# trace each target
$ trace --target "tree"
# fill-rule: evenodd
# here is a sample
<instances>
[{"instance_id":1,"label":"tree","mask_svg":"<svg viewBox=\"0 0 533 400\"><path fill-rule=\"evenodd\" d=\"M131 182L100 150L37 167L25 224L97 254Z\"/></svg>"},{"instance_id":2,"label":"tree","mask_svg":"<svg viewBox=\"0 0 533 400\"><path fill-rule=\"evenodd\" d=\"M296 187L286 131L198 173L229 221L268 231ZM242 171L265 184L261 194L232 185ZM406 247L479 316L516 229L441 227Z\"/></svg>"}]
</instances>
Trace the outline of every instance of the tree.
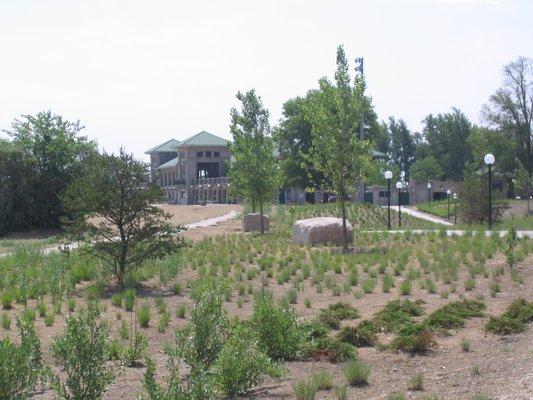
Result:
<instances>
[{"instance_id":1,"label":"tree","mask_svg":"<svg viewBox=\"0 0 533 400\"><path fill-rule=\"evenodd\" d=\"M279 164L283 180L283 185L289 187L297 187L313 189L321 187L323 176L310 165L308 158L311 147L312 139L311 124L305 119L304 112L305 105L308 103L311 96L311 92L304 97L298 97L286 101L283 105L283 116L278 126L274 131L274 138L279 150L280 158Z\"/></svg>"},{"instance_id":2,"label":"tree","mask_svg":"<svg viewBox=\"0 0 533 400\"><path fill-rule=\"evenodd\" d=\"M444 172L444 179L461 180L464 168L472 159L472 151L470 146L469 139L472 129L472 124L464 114L457 108L453 108L451 113L439 114L437 116L429 115L424 119L423 138L428 143L429 149L429 154L436 159Z\"/></svg>"},{"instance_id":3,"label":"tree","mask_svg":"<svg viewBox=\"0 0 533 400\"><path fill-rule=\"evenodd\" d=\"M233 136L233 142L229 146L233 156L234 160L229 171L229 176L232 183L232 189L253 203L258 202L261 218L261 233L264 233L264 203L272 200L278 189L278 171L274 154L274 143L270 135L269 116L268 110L264 107L259 96L258 97L253 89L243 94L239 91L236 97L241 103L240 111L235 108L231 108L231 122L230 129Z\"/></svg>"},{"instance_id":4,"label":"tree","mask_svg":"<svg viewBox=\"0 0 533 400\"><path fill-rule=\"evenodd\" d=\"M405 123L401 118L397 123L394 117L390 117L387 129L390 139L390 158L392 163L399 165L400 170L404 172L406 181L410 181L410 168L414 160L414 150L415 152L414 142L410 132Z\"/></svg>"},{"instance_id":5,"label":"tree","mask_svg":"<svg viewBox=\"0 0 533 400\"><path fill-rule=\"evenodd\" d=\"M146 259L159 259L170 253L177 251L183 242L178 234L183 228L169 223L170 215L154 204L159 203L164 199L162 189L152 186L144 187L147 166L122 150L118 156L105 154L92 157L85 175L74 182L63 197L67 207L73 214L73 218L67 221L68 235L87 244L83 250L99 258L112 269L117 278L118 285L123 287L125 270L139 266Z\"/></svg>"},{"instance_id":6,"label":"tree","mask_svg":"<svg viewBox=\"0 0 533 400\"><path fill-rule=\"evenodd\" d=\"M372 155L370 142L359 140L359 128L366 110L370 109L370 100L364 96L365 84L361 77L356 77L353 87L348 69L348 64L343 47L339 46L337 50L337 67L334 84L324 77L319 82L320 90L313 95L305 113L312 126L312 147L309 158L314 168L323 174L325 189L334 192L339 195L339 202L343 223L343 247L345 251L348 246L346 224L346 199L349 193L355 189L355 182L364 180L368 172L372 167Z\"/></svg>"},{"instance_id":7,"label":"tree","mask_svg":"<svg viewBox=\"0 0 533 400\"><path fill-rule=\"evenodd\" d=\"M67 215L59 196L78 176L82 175L85 162L89 155L96 152L96 144L79 135L83 127L79 122L70 122L49 111L31 115L24 115L20 120L16 119L12 124L11 129L4 131L12 138L11 142L1 141L0 146L0 197L3 201L4 213L0 213L0 222L11 230L32 229L55 229L60 227L60 220Z\"/></svg>"},{"instance_id":8,"label":"tree","mask_svg":"<svg viewBox=\"0 0 533 400\"><path fill-rule=\"evenodd\" d=\"M533 187L533 178L529 175L527 171L522 164L519 164L519 168L516 170L516 174L514 182L516 189L521 195L527 199L527 214L530 215L530 203L531 191Z\"/></svg>"},{"instance_id":9,"label":"tree","mask_svg":"<svg viewBox=\"0 0 533 400\"><path fill-rule=\"evenodd\" d=\"M484 127L475 127L472 132L469 138L470 147L472 148L474 163L477 169L485 168L484 157L487 153L493 154L497 161L493 167L499 174L509 177L513 175L518 165L516 156L520 152L517 144L513 139L497 130Z\"/></svg>"},{"instance_id":10,"label":"tree","mask_svg":"<svg viewBox=\"0 0 533 400\"><path fill-rule=\"evenodd\" d=\"M411 179L416 182L419 182L433 180L439 180L443 178L444 173L437 160L433 156L429 156L415 161L411 168Z\"/></svg>"},{"instance_id":11,"label":"tree","mask_svg":"<svg viewBox=\"0 0 533 400\"><path fill-rule=\"evenodd\" d=\"M517 61L507 64L503 69L504 79L503 86L494 93L489 99L489 103L483 107L482 114L487 122L515 140L520 150L519 155L520 162L525 165L530 176L531 176L533 167L533 157L531 145L532 135L533 107L533 65L532 61L523 57L519 57Z\"/></svg>"}]
</instances>

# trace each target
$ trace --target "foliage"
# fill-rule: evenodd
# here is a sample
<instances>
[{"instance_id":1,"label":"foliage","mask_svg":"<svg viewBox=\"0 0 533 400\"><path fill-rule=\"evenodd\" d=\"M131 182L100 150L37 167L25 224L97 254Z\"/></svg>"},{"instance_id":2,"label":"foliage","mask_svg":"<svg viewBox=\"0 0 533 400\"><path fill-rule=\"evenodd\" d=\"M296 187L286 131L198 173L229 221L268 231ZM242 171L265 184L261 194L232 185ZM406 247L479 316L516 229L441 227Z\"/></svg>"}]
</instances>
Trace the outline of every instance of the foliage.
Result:
<instances>
[{"instance_id":1,"label":"foliage","mask_svg":"<svg viewBox=\"0 0 533 400\"><path fill-rule=\"evenodd\" d=\"M142 359L148 346L148 343L145 336L140 333L136 332L132 337L129 346L125 348L124 357L126 361L128 366L133 367L137 366L139 364L139 360Z\"/></svg>"},{"instance_id":2,"label":"foliage","mask_svg":"<svg viewBox=\"0 0 533 400\"><path fill-rule=\"evenodd\" d=\"M526 323L533 321L533 302L528 302L522 298L520 298L509 305L505 312L501 316L497 317L491 316L485 327L487 331L502 335L506 335L514 333L519 333L524 331Z\"/></svg>"},{"instance_id":3,"label":"foliage","mask_svg":"<svg viewBox=\"0 0 533 400\"><path fill-rule=\"evenodd\" d=\"M319 338L313 342L309 352L310 356L318 359L325 357L329 362L338 363L356 358L357 352L356 348L352 345L330 337L328 336Z\"/></svg>"},{"instance_id":4,"label":"foliage","mask_svg":"<svg viewBox=\"0 0 533 400\"><path fill-rule=\"evenodd\" d=\"M335 85L326 78L322 78L319 82L320 90L313 94L308 105L305 109L305 115L312 128L312 145L309 159L314 168L324 175L324 189L336 193L339 197L339 205L343 220L343 248L348 248L346 226L346 198L353 190L356 181L364 179L368 171L372 169L371 147L369 142L361 140L358 135L359 129L366 111L370 108L370 100L364 96L365 85L363 79L359 77L355 79L355 84L352 88L348 64L343 47L339 46L337 50L337 69L335 75Z\"/></svg>"},{"instance_id":5,"label":"foliage","mask_svg":"<svg viewBox=\"0 0 533 400\"><path fill-rule=\"evenodd\" d=\"M517 261L516 247L518 243L518 238L516 229L513 225L509 230L505 238L506 246L504 250L508 266L512 271L515 266Z\"/></svg>"},{"instance_id":6,"label":"foliage","mask_svg":"<svg viewBox=\"0 0 533 400\"><path fill-rule=\"evenodd\" d=\"M299 325L294 311L290 308L278 307L271 296L265 294L257 297L254 303L254 311L251 320L252 325L259 337L259 346L266 354L274 360L279 360L294 359L302 348L305 340L303 330Z\"/></svg>"},{"instance_id":7,"label":"foliage","mask_svg":"<svg viewBox=\"0 0 533 400\"><path fill-rule=\"evenodd\" d=\"M326 370L321 370L317 372L316 372L311 375L310 379L314 384L318 391L319 390L328 390L332 388L333 386L333 375L330 371Z\"/></svg>"},{"instance_id":8,"label":"foliage","mask_svg":"<svg viewBox=\"0 0 533 400\"><path fill-rule=\"evenodd\" d=\"M68 317L65 335L54 338L51 348L54 357L58 365L67 378L63 383L58 375L54 379L53 386L59 396L64 399L87 400L100 399L114 378L112 370L106 365L109 358L109 340L106 326L99 320L100 310L96 304L90 304L88 309L80 311L79 315Z\"/></svg>"},{"instance_id":9,"label":"foliage","mask_svg":"<svg viewBox=\"0 0 533 400\"><path fill-rule=\"evenodd\" d=\"M429 314L424 321L424 324L429 327L439 329L448 329L463 327L466 319L483 316L483 310L485 309L485 305L483 301L475 300L463 300L461 301L457 301L451 302L443 306Z\"/></svg>"},{"instance_id":10,"label":"foliage","mask_svg":"<svg viewBox=\"0 0 533 400\"><path fill-rule=\"evenodd\" d=\"M170 253L175 252L182 244L182 240L178 233L184 228L170 224L171 215L165 212L154 204L163 201L163 191L153 186L143 187L147 165L126 154L121 148L119 156L106 154L92 157L90 165L83 177L76 180L64 195L65 206L75 215L68 223L69 236L87 243L83 250L101 260L112 269L117 278L117 282L121 287L124 282L124 275L127 269L135 268L147 259L159 259Z\"/></svg>"},{"instance_id":11,"label":"foliage","mask_svg":"<svg viewBox=\"0 0 533 400\"><path fill-rule=\"evenodd\" d=\"M311 380L298 380L293 386L294 394L296 400L314 400L316 396L317 389L315 383Z\"/></svg>"},{"instance_id":12,"label":"foliage","mask_svg":"<svg viewBox=\"0 0 533 400\"><path fill-rule=\"evenodd\" d=\"M60 227L60 219L68 214L60 199L60 194L73 182L83 175L86 158L97 150L95 144L78 135L83 128L79 122L70 122L48 111L32 115L24 115L21 120L15 119L10 130L4 131L13 139L12 141L0 140L0 205L0 236L9 231L17 231L35 229L56 229Z\"/></svg>"},{"instance_id":13,"label":"foliage","mask_svg":"<svg viewBox=\"0 0 533 400\"><path fill-rule=\"evenodd\" d=\"M235 195L239 195L252 202L253 212L257 201L261 217L261 233L264 233L263 218L263 206L265 202L269 202L277 192L279 186L278 181L278 172L274 155L274 144L270 132L270 128L268 120L269 114L261 102L261 98L257 96L253 89L244 94L238 92L236 97L241 103L241 112L232 107L231 114L231 124L230 129L234 140L229 147L234 159L229 170L229 175L232 181L231 189Z\"/></svg>"},{"instance_id":14,"label":"foliage","mask_svg":"<svg viewBox=\"0 0 533 400\"><path fill-rule=\"evenodd\" d=\"M355 327L343 327L339 333L338 332L337 338L341 341L349 343L357 347L361 347L374 346L377 341L376 328L373 323L369 320L364 320Z\"/></svg>"},{"instance_id":15,"label":"foliage","mask_svg":"<svg viewBox=\"0 0 533 400\"><path fill-rule=\"evenodd\" d=\"M436 158L432 156L428 156L421 159L416 160L412 165L410 170L411 174L410 175L411 181L416 182L425 182L431 180L440 180L444 177L444 172L442 168L439 164Z\"/></svg>"},{"instance_id":16,"label":"foliage","mask_svg":"<svg viewBox=\"0 0 533 400\"><path fill-rule=\"evenodd\" d=\"M404 173L404 177L405 181L410 181L410 175L411 166L414 161L414 142L411 133L407 127L406 123L401 118L398 122L393 117L389 117L389 124L385 126L390 138L390 161L394 164L399 166L400 171Z\"/></svg>"},{"instance_id":17,"label":"foliage","mask_svg":"<svg viewBox=\"0 0 533 400\"><path fill-rule=\"evenodd\" d=\"M440 200L438 201L431 201L431 203L427 202L417 204L416 207L418 210L438 216L447 219L448 217L448 200ZM457 200L450 199L449 203L450 205L450 215L453 215L454 211L454 201ZM457 207L459 211L461 207L459 200L457 201Z\"/></svg>"},{"instance_id":18,"label":"foliage","mask_svg":"<svg viewBox=\"0 0 533 400\"><path fill-rule=\"evenodd\" d=\"M418 302L413 303L409 300L392 300L386 304L386 306L375 315L373 322L378 329L382 329L386 332L396 332L404 325L411 324L413 321L413 316L420 316L424 311Z\"/></svg>"},{"instance_id":19,"label":"foliage","mask_svg":"<svg viewBox=\"0 0 533 400\"><path fill-rule=\"evenodd\" d=\"M0 400L22 399L26 399L31 397L37 383L43 373L42 355L39 340L35 333L33 323L22 320L17 320L17 325L20 337L20 345L15 345L7 336L0 341Z\"/></svg>"},{"instance_id":20,"label":"foliage","mask_svg":"<svg viewBox=\"0 0 533 400\"><path fill-rule=\"evenodd\" d=\"M352 386L359 386L367 384L369 375L371 371L371 367L364 363L359 360L351 360L345 367L344 372L349 384Z\"/></svg>"},{"instance_id":21,"label":"foliage","mask_svg":"<svg viewBox=\"0 0 533 400\"><path fill-rule=\"evenodd\" d=\"M391 343L391 348L411 353L425 353L432 348L436 347L437 345L433 331L425 326L424 324L407 324L400 327L397 334Z\"/></svg>"}]
</instances>

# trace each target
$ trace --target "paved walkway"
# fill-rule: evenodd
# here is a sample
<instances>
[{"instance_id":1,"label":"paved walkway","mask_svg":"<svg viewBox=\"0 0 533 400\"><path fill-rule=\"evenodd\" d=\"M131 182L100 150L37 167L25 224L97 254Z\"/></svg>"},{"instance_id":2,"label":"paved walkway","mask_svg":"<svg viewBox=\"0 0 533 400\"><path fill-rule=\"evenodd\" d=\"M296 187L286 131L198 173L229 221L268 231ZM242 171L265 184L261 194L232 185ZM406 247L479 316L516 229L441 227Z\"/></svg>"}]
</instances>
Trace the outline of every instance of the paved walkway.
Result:
<instances>
[{"instance_id":1,"label":"paved walkway","mask_svg":"<svg viewBox=\"0 0 533 400\"><path fill-rule=\"evenodd\" d=\"M239 215L237 211L233 210L225 215L215 217L184 225L189 231L196 228L203 227L214 226L221 222L227 221L233 219ZM46 247L41 249L42 254L44 255L59 251L59 244L54 246ZM71 243L66 245L64 249L73 250L80 246L78 243ZM9 256L14 253L0 253L0 258Z\"/></svg>"},{"instance_id":2,"label":"paved walkway","mask_svg":"<svg viewBox=\"0 0 533 400\"><path fill-rule=\"evenodd\" d=\"M408 214L415 217L426 220L431 222L448 226L453 226L453 223L451 222L436 216L407 207L403 206L401 210L402 213ZM391 210L392 209L398 212L399 206L391 206ZM388 206L382 206L385 208Z\"/></svg>"},{"instance_id":3,"label":"paved walkway","mask_svg":"<svg viewBox=\"0 0 533 400\"><path fill-rule=\"evenodd\" d=\"M367 233L371 233L378 232L383 233L388 232L393 234L396 233L402 233L409 232L413 234L426 234L431 233L440 234L443 232L445 232L447 236L460 236L471 235L480 232L484 232L487 237L494 235L498 235L499 237L503 237L508 234L508 231L476 231L454 230L453 229L447 230L441 230L419 229L415 229L413 230L392 230L388 231L384 230L376 231L364 231ZM533 239L533 231L517 231L517 236L520 238L526 238Z\"/></svg>"}]
</instances>

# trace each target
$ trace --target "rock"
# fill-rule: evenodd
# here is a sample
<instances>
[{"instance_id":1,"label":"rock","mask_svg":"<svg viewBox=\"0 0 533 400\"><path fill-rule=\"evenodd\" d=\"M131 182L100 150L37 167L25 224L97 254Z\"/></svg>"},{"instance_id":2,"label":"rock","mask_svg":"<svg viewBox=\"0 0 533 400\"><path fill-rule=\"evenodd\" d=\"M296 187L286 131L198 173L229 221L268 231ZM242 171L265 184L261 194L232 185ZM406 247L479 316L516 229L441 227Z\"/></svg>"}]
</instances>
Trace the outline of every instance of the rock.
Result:
<instances>
[{"instance_id":1,"label":"rock","mask_svg":"<svg viewBox=\"0 0 533 400\"><path fill-rule=\"evenodd\" d=\"M319 217L315 218L305 219L296 221L293 228L293 242L299 244L308 244L331 243L341 245L343 244L343 236L342 219L340 218L328 217ZM352 226L349 221L346 221L348 240L349 244L353 242L354 235Z\"/></svg>"},{"instance_id":2,"label":"rock","mask_svg":"<svg viewBox=\"0 0 533 400\"><path fill-rule=\"evenodd\" d=\"M261 232L261 213L250 213L245 215L244 214L243 223L243 231L248 232ZM270 221L268 215L263 215L264 231L267 232L270 230Z\"/></svg>"}]
</instances>

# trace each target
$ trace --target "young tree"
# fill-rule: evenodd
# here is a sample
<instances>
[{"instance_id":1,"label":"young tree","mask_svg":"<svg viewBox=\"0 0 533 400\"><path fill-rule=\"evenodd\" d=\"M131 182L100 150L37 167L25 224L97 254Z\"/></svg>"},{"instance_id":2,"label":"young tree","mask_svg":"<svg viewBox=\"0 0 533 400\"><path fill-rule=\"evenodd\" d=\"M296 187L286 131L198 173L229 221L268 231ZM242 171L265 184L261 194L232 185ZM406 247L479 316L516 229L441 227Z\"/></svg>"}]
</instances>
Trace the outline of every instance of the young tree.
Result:
<instances>
[{"instance_id":1,"label":"young tree","mask_svg":"<svg viewBox=\"0 0 533 400\"><path fill-rule=\"evenodd\" d=\"M253 203L257 202L261 216L261 233L264 233L264 224L263 220L264 208L264 203L270 201L277 192L278 188L278 171L274 154L274 146L270 131L268 110L264 107L260 99L253 89L244 94L238 92L236 97L241 103L241 110L231 108L231 122L230 129L233 136L233 142L230 147L234 160L229 171L233 193L238 193Z\"/></svg>"},{"instance_id":2,"label":"young tree","mask_svg":"<svg viewBox=\"0 0 533 400\"><path fill-rule=\"evenodd\" d=\"M401 119L397 122L394 117L390 117L387 130L390 138L390 154L392 163L399 165L401 171L405 172L405 180L410 181L410 170L411 166L414 161L414 154L415 148L413 138L405 122Z\"/></svg>"},{"instance_id":3,"label":"young tree","mask_svg":"<svg viewBox=\"0 0 533 400\"><path fill-rule=\"evenodd\" d=\"M489 99L489 103L484 106L483 113L485 120L505 134L514 138L521 150L519 156L520 161L526 168L530 176L533 174L533 156L531 143L532 139L533 107L533 64L531 60L520 56L517 61L512 62L505 66L503 70L504 76L504 82L502 87L495 92Z\"/></svg>"},{"instance_id":4,"label":"young tree","mask_svg":"<svg viewBox=\"0 0 533 400\"><path fill-rule=\"evenodd\" d=\"M111 268L116 276L118 285L123 287L125 270L136 267L148 259L159 259L170 253L177 251L184 241L178 234L183 228L169 223L170 215L154 204L159 203L164 199L162 190L154 186L145 186L147 166L122 150L118 156L105 154L92 157L90 166L85 175L74 182L63 197L67 207L75 217L67 222L69 236L87 243L83 250L99 258Z\"/></svg>"},{"instance_id":5,"label":"young tree","mask_svg":"<svg viewBox=\"0 0 533 400\"><path fill-rule=\"evenodd\" d=\"M411 167L411 177L413 181L418 182L422 182L432 180L438 180L442 179L444 173L438 162L433 156L429 156L415 161Z\"/></svg>"},{"instance_id":6,"label":"young tree","mask_svg":"<svg viewBox=\"0 0 533 400\"><path fill-rule=\"evenodd\" d=\"M313 95L305 113L312 126L312 147L309 158L315 169L321 172L324 176L325 189L337 193L339 197L339 203L343 221L343 249L348 249L346 223L346 198L355 188L356 182L364 179L368 171L372 170L372 155L370 142L359 140L359 128L366 111L370 108L370 100L364 96L365 84L361 77L357 77L352 87L348 64L343 47L339 46L337 50L337 69L335 75L335 83L331 83L326 77L319 80L320 90Z\"/></svg>"},{"instance_id":7,"label":"young tree","mask_svg":"<svg viewBox=\"0 0 533 400\"><path fill-rule=\"evenodd\" d=\"M519 163L519 168L516 170L515 175L516 176L514 181L517 192L518 190L527 200L527 214L530 215L530 202L531 192L533 189L533 178L529 175L527 171L521 163Z\"/></svg>"}]
</instances>

